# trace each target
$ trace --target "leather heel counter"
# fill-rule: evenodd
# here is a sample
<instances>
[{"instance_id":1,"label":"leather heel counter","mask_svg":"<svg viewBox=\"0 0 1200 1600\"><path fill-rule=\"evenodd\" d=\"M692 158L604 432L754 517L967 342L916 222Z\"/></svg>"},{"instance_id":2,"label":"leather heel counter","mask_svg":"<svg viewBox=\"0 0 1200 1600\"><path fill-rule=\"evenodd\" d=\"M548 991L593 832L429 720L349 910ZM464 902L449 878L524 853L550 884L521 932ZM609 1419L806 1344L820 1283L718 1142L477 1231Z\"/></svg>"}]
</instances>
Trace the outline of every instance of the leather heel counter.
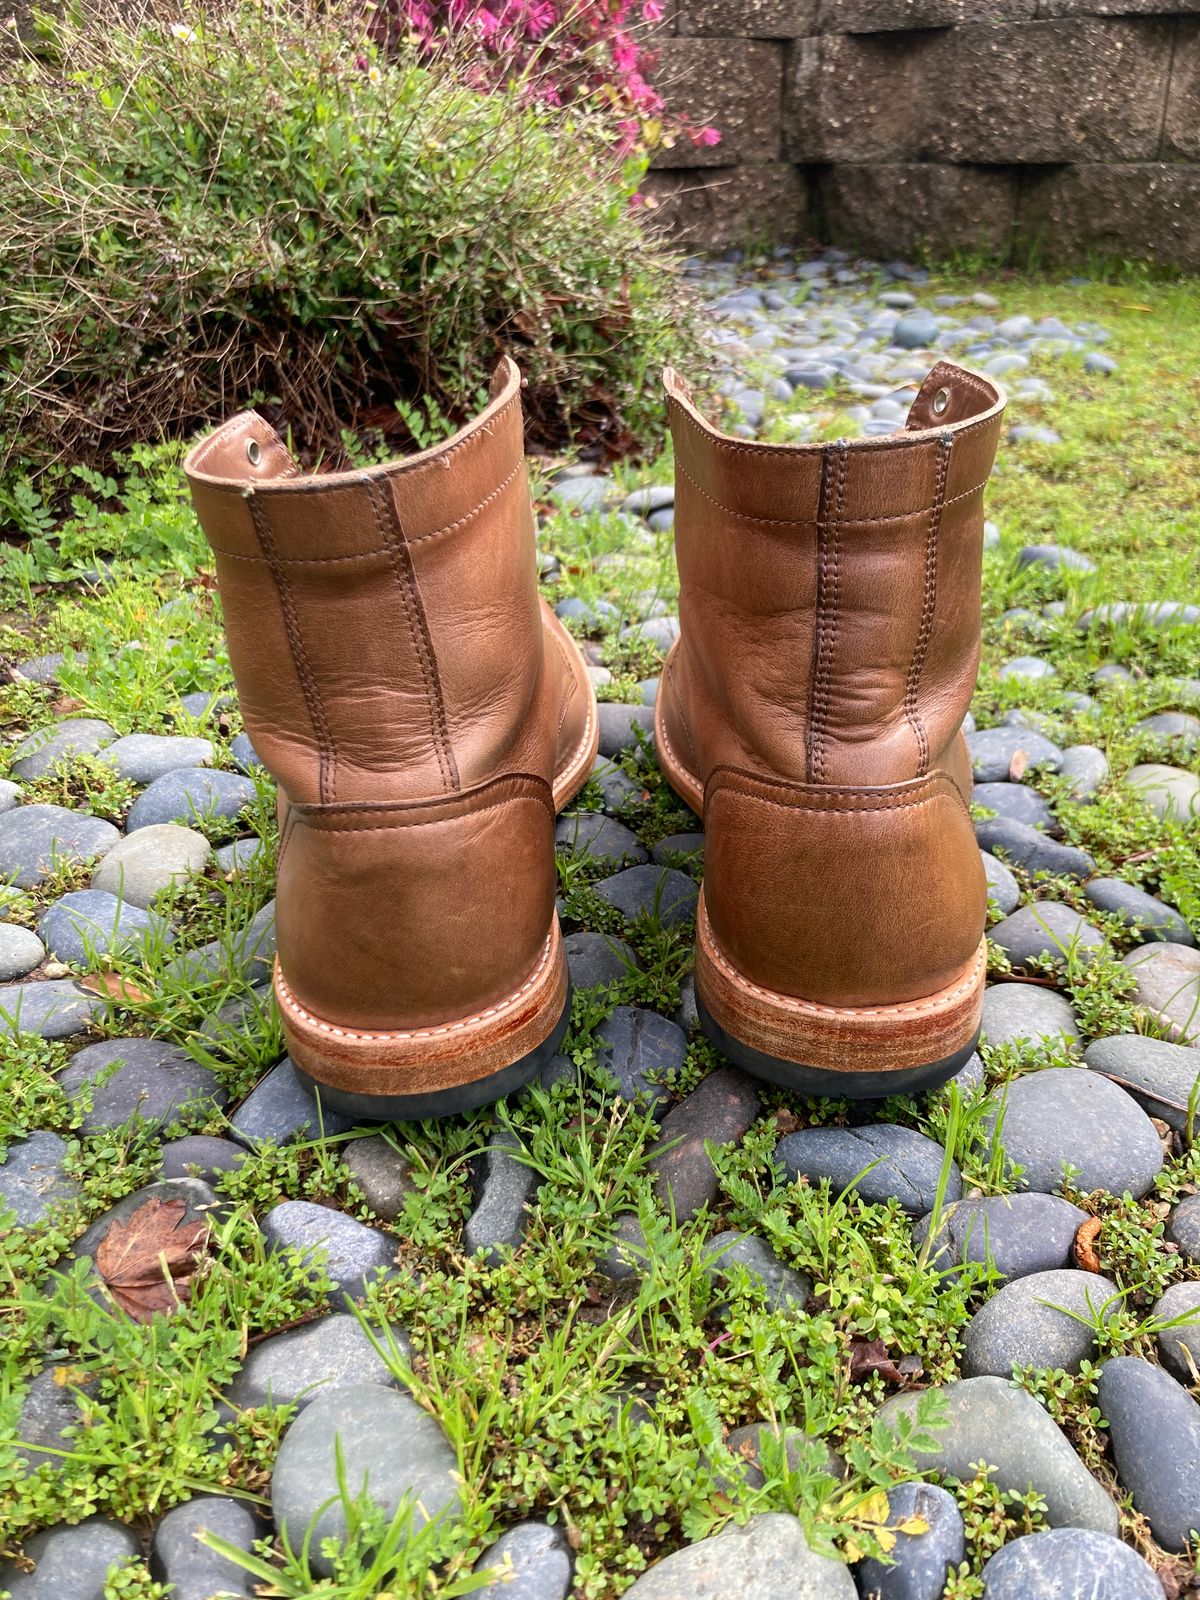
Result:
<instances>
[{"instance_id":1,"label":"leather heel counter","mask_svg":"<svg viewBox=\"0 0 1200 1600\"><path fill-rule=\"evenodd\" d=\"M733 769L719 769L710 780L706 801L705 898L713 934L726 957L745 977L769 990L827 1004L857 1006L894 1004L928 995L951 981L976 952L985 925L986 883L967 808L955 783L944 772L885 788L835 788L770 783Z\"/></svg>"},{"instance_id":2,"label":"leather heel counter","mask_svg":"<svg viewBox=\"0 0 1200 1600\"><path fill-rule=\"evenodd\" d=\"M292 807L279 869L277 934L280 967L297 1004L324 1021L373 1030L432 1028L507 1000L535 972L544 952L554 913L554 812L549 786L536 776L516 776L426 804Z\"/></svg>"}]
</instances>

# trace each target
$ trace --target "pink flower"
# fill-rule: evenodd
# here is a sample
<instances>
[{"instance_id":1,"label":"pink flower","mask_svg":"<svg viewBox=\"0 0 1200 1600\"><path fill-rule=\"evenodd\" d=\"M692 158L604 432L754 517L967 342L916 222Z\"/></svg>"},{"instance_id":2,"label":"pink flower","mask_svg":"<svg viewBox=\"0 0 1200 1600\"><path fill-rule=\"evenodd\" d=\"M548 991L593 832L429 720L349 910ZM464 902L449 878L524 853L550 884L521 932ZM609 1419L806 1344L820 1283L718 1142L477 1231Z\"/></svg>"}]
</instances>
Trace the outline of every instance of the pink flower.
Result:
<instances>
[{"instance_id":1,"label":"pink flower","mask_svg":"<svg viewBox=\"0 0 1200 1600\"><path fill-rule=\"evenodd\" d=\"M689 136L693 145L699 147L712 147L718 145L721 140L721 132L712 126L699 129L692 130Z\"/></svg>"},{"instance_id":2,"label":"pink flower","mask_svg":"<svg viewBox=\"0 0 1200 1600\"><path fill-rule=\"evenodd\" d=\"M662 20L664 13L663 7L659 0L643 0L641 11L643 21L647 23L656 23Z\"/></svg>"}]
</instances>

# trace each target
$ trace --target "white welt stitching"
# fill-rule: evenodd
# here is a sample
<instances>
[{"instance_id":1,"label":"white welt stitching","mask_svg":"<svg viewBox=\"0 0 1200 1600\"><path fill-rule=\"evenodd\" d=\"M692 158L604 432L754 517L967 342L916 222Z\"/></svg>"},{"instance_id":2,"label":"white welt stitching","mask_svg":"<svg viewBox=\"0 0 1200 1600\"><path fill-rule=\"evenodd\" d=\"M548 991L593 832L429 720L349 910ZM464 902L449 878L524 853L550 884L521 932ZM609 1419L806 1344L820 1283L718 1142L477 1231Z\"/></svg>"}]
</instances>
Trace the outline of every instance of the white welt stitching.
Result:
<instances>
[{"instance_id":1,"label":"white welt stitching","mask_svg":"<svg viewBox=\"0 0 1200 1600\"><path fill-rule=\"evenodd\" d=\"M899 1015L918 1015L943 1009L972 991L986 962L986 938L980 945L965 978L952 987L926 999L883 1006L837 1007L807 1001L758 986L731 965L716 943L704 904L700 901L700 928L708 937L706 952L718 967L740 987L753 993L779 1008L800 1013L856 1018L884 1017L893 1018Z\"/></svg>"},{"instance_id":2,"label":"white welt stitching","mask_svg":"<svg viewBox=\"0 0 1200 1600\"><path fill-rule=\"evenodd\" d=\"M452 1023L430 1028L407 1030L371 1031L343 1028L321 1021L302 1007L290 990L277 962L275 968L275 985L279 998L287 1002L290 1014L327 1036L375 1043L429 1039L451 1035L498 1015L511 1006L537 984L550 959L554 937L552 932L545 942L537 965L530 977L507 997L482 1011Z\"/></svg>"}]
</instances>

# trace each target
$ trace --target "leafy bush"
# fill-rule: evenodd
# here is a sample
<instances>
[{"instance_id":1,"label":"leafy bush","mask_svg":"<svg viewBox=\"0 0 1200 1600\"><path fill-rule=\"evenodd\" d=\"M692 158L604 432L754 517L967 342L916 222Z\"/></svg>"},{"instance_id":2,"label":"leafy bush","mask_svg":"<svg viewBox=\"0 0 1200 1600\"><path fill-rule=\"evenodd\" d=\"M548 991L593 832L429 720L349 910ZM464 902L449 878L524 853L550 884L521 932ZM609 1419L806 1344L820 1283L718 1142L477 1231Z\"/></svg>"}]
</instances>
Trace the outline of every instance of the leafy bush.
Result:
<instances>
[{"instance_id":1,"label":"leafy bush","mask_svg":"<svg viewBox=\"0 0 1200 1600\"><path fill-rule=\"evenodd\" d=\"M643 235L630 207L644 164L616 158L610 124L586 99L563 108L531 103L517 86L483 92L467 83L456 57L422 57L416 44L385 50L370 38L378 14L350 0L238 1L168 22L151 3L131 24L94 9L60 25L47 58L10 63L0 74L5 161L0 169L0 384L7 460L103 462L139 438L184 435L247 402L261 401L309 458L342 459L344 428L397 445L413 443L414 418L446 427L472 409L498 355L511 351L526 371L535 436L557 445L569 435L619 453L651 437L660 424L656 369L663 359L689 359L688 313L666 249Z\"/></svg>"}]
</instances>

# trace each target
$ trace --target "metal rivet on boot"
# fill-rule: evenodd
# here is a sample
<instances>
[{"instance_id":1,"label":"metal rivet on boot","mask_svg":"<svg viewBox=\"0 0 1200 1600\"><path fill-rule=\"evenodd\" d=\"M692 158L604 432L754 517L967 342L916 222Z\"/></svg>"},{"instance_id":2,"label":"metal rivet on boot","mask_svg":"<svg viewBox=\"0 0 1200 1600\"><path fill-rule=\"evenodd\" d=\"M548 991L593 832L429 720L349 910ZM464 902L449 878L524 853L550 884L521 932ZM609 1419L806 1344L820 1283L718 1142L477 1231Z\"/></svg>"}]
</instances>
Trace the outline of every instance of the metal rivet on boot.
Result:
<instances>
[{"instance_id":1,"label":"metal rivet on boot","mask_svg":"<svg viewBox=\"0 0 1200 1600\"><path fill-rule=\"evenodd\" d=\"M249 439L246 443L246 452L247 458L251 466L256 467L261 463L261 449L257 440Z\"/></svg>"},{"instance_id":2,"label":"metal rivet on boot","mask_svg":"<svg viewBox=\"0 0 1200 1600\"><path fill-rule=\"evenodd\" d=\"M936 392L933 398L932 407L934 414L940 416L944 414L949 407L950 399L950 391L944 387Z\"/></svg>"}]
</instances>

